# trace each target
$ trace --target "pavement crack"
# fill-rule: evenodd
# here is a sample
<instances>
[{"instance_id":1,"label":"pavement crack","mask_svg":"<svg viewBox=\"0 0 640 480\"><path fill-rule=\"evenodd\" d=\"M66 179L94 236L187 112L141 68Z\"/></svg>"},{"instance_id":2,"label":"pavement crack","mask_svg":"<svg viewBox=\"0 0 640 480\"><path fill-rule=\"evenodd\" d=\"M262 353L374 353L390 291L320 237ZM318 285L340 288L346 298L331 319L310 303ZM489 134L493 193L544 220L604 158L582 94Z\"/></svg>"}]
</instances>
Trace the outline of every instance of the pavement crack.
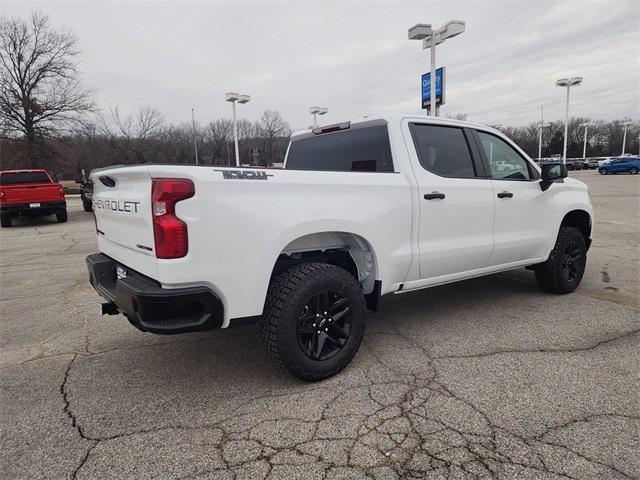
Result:
<instances>
[{"instance_id":1,"label":"pavement crack","mask_svg":"<svg viewBox=\"0 0 640 480\"><path fill-rule=\"evenodd\" d=\"M556 348L520 349L508 349L482 353L474 354L446 355L440 355L432 357L436 360L449 359L481 358L509 354L522 354L545 353L572 353L590 351L598 348L606 344L620 340L640 333L640 329L635 329L613 337L603 339L589 346L572 348Z\"/></svg>"}]
</instances>

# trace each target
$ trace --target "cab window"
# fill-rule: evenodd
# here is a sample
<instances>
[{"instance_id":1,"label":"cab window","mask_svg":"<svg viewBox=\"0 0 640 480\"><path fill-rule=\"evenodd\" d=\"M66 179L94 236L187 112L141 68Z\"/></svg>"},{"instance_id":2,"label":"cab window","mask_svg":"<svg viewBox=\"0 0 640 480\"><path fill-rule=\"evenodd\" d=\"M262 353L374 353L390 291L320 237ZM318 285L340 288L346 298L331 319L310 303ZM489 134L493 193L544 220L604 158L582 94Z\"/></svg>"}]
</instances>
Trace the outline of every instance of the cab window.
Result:
<instances>
[{"instance_id":1,"label":"cab window","mask_svg":"<svg viewBox=\"0 0 640 480\"><path fill-rule=\"evenodd\" d=\"M488 133L477 131L479 138L486 157L490 167L492 178L496 179L513 180L528 180L537 178L537 173L519 153L503 140L498 137Z\"/></svg>"},{"instance_id":2,"label":"cab window","mask_svg":"<svg viewBox=\"0 0 640 480\"><path fill-rule=\"evenodd\" d=\"M477 178L471 153L463 129L456 127L411 123L410 129L420 164L427 170L441 176L459 178Z\"/></svg>"}]
</instances>

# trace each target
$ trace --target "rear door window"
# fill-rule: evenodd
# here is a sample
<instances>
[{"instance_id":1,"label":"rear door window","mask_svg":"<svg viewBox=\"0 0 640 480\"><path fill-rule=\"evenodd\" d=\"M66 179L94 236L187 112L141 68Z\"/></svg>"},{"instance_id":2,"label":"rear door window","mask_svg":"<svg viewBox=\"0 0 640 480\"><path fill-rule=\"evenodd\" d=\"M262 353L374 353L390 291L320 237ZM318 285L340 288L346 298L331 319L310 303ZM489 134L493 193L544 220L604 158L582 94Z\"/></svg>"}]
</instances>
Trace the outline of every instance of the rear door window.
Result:
<instances>
[{"instance_id":1,"label":"rear door window","mask_svg":"<svg viewBox=\"0 0 640 480\"><path fill-rule=\"evenodd\" d=\"M286 169L291 170L336 171L394 172L387 125L387 124L364 127L358 127L332 133L321 134L302 138L291 142L287 158Z\"/></svg>"},{"instance_id":2,"label":"rear door window","mask_svg":"<svg viewBox=\"0 0 640 480\"><path fill-rule=\"evenodd\" d=\"M462 128L436 125L412 123L410 129L420 163L425 169L440 176L460 178L475 178L477 174L468 142L464 132Z\"/></svg>"}]
</instances>

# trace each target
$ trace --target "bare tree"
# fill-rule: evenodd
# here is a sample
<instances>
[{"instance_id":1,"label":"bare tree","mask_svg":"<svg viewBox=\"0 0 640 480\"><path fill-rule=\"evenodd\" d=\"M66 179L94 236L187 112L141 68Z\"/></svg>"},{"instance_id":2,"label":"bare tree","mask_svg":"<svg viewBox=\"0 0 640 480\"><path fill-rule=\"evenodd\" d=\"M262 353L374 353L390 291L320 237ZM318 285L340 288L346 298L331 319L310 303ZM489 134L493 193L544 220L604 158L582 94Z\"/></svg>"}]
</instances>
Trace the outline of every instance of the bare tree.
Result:
<instances>
[{"instance_id":1,"label":"bare tree","mask_svg":"<svg viewBox=\"0 0 640 480\"><path fill-rule=\"evenodd\" d=\"M228 152L229 144L233 140L232 127L232 121L227 119L217 119L206 126L202 133L202 140L205 146L207 153L207 157L211 158L211 164L227 164L230 158L228 158L229 150Z\"/></svg>"},{"instance_id":2,"label":"bare tree","mask_svg":"<svg viewBox=\"0 0 640 480\"><path fill-rule=\"evenodd\" d=\"M261 158L261 163L267 165L281 159L275 157L279 154L276 147L278 138L287 137L291 134L289 125L282 117L279 112L271 110L267 110L261 115L260 126L260 136L262 136L264 141L266 153L266 158Z\"/></svg>"},{"instance_id":3,"label":"bare tree","mask_svg":"<svg viewBox=\"0 0 640 480\"><path fill-rule=\"evenodd\" d=\"M119 108L110 108L109 115L99 114L98 119L98 126L101 133L120 154L124 163L147 163L149 159L145 152L149 150L153 143L162 133L165 120L164 115L157 110L150 107L144 107L137 112L125 116L121 114Z\"/></svg>"},{"instance_id":4,"label":"bare tree","mask_svg":"<svg viewBox=\"0 0 640 480\"><path fill-rule=\"evenodd\" d=\"M95 109L89 91L81 88L77 69L78 63L76 59L78 53L76 37L69 32L53 30L46 15L37 12L32 14L29 20L4 17L0 18L0 60L1 64L0 117L12 131L24 135L29 146L30 162L32 166L38 163L37 154L34 148L37 141L44 137L59 133L66 126L79 120L79 114Z\"/></svg>"}]
</instances>

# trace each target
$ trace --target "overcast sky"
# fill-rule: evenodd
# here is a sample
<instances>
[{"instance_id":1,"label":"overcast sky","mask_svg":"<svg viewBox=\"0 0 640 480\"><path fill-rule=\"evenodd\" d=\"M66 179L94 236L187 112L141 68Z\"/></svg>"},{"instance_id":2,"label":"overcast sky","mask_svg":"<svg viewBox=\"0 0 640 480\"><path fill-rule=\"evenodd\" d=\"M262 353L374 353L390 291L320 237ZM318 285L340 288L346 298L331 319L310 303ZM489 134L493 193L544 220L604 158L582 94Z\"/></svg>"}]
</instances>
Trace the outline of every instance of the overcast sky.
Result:
<instances>
[{"instance_id":1,"label":"overcast sky","mask_svg":"<svg viewBox=\"0 0 640 480\"><path fill-rule=\"evenodd\" d=\"M582 1L371 2L135 2L0 2L2 14L24 16L37 9L49 15L54 26L71 28L79 40L83 84L93 90L101 107L117 106L126 113L144 106L156 107L173 123L189 121L192 106L200 124L230 114L231 105L224 102L224 92L235 91L252 95L252 102L239 106L239 115L255 121L265 109L279 110L295 130L310 125L309 105L318 105L330 108L322 123L354 119L370 113L388 113L420 108L420 75L428 69L429 50L422 50L421 42L407 40L407 28L417 23L431 23L438 26L452 18L466 21L466 32L437 48L438 65L447 67L446 105L442 109L443 114L467 113L471 121L516 126L539 120L540 105L544 105L545 120L557 120L564 116L565 90L555 86L555 79L565 76L583 75L584 84L572 90L571 114L609 120L623 117L640 118L640 2L636 0Z\"/></svg>"}]
</instances>

